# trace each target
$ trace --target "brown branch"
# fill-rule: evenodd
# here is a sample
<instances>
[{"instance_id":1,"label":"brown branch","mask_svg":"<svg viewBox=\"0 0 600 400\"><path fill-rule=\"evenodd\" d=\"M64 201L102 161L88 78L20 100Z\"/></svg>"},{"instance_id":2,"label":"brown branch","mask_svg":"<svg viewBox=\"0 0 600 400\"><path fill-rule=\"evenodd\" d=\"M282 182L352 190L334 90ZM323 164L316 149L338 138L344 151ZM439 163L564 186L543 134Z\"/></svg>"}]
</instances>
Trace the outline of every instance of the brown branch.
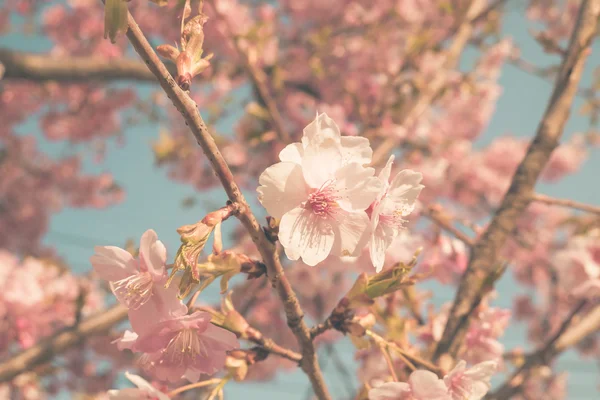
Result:
<instances>
[{"instance_id":1,"label":"brown branch","mask_svg":"<svg viewBox=\"0 0 600 400\"><path fill-rule=\"evenodd\" d=\"M485 398L489 399L507 399L511 398L520 391L527 378L535 367L548 364L553 358L571 346L575 344L584 338L600 329L600 306L597 306L593 309L577 322L575 317L588 305L588 301L582 300L575 307L565 319L556 333L552 335L544 345L536 351L525 357L523 364L496 390Z\"/></svg>"},{"instance_id":2,"label":"brown branch","mask_svg":"<svg viewBox=\"0 0 600 400\"><path fill-rule=\"evenodd\" d=\"M34 346L15 355L0 364L0 382L7 382L23 372L31 371L36 366L45 362L82 342L89 337L106 333L111 327L127 318L127 309L121 305L117 305L107 310L90 317L83 321L77 326L73 328L64 330L42 341Z\"/></svg>"},{"instance_id":3,"label":"brown branch","mask_svg":"<svg viewBox=\"0 0 600 400\"><path fill-rule=\"evenodd\" d=\"M288 324L296 337L302 350L301 368L308 375L316 395L320 399L330 399L316 356L314 347L309 330L303 319L304 314L293 290L285 275L277 253L275 244L268 240L236 183L232 174L199 113L196 104L185 92L180 89L171 75L150 45L132 16L128 15L129 29L126 35L135 49L147 65L150 70L157 78L161 86L185 120L195 138L210 162L229 199L240 205L240 211L237 217L245 227L259 251L267 268L267 273L283 304Z\"/></svg>"},{"instance_id":4,"label":"brown branch","mask_svg":"<svg viewBox=\"0 0 600 400\"><path fill-rule=\"evenodd\" d=\"M143 63L133 59L121 59L109 60L104 57L90 56L56 56L18 51L7 49L0 49L0 62L5 68L3 80L20 79L37 82L44 81L86 82L91 80L98 81L110 81L129 80L155 83L156 79ZM170 71L175 71L175 65L170 65Z\"/></svg>"},{"instance_id":5,"label":"brown branch","mask_svg":"<svg viewBox=\"0 0 600 400\"><path fill-rule=\"evenodd\" d=\"M264 336L261 332L254 328L250 327L246 331L247 339L252 342L256 344L265 350L269 352L298 363L302 361L302 355L292 350L279 345L269 338Z\"/></svg>"},{"instance_id":6,"label":"brown branch","mask_svg":"<svg viewBox=\"0 0 600 400\"><path fill-rule=\"evenodd\" d=\"M455 67L463 50L470 39L473 29L473 20L479 16L483 1L479 0L472 0L471 4L466 12L464 20L459 27L452 43L445 53L445 60L441 68L441 72L435 75L434 79L427 83L402 121L402 126L409 127L417 122L419 118L426 110L444 87L447 81L447 75L442 71ZM390 136L381 143L375 150L373 156L371 165L376 166L384 162L390 153L396 146L399 140L397 137Z\"/></svg>"},{"instance_id":7,"label":"brown branch","mask_svg":"<svg viewBox=\"0 0 600 400\"><path fill-rule=\"evenodd\" d=\"M452 224L449 217L444 213L439 205L433 205L423 210L422 214L432 220L435 224L439 226L443 229L453 234L457 238L462 241L468 246L474 246L474 240L458 229L454 226Z\"/></svg>"},{"instance_id":8,"label":"brown branch","mask_svg":"<svg viewBox=\"0 0 600 400\"><path fill-rule=\"evenodd\" d=\"M538 202L550 205L560 206L564 207L577 209L583 211L596 214L600 214L600 207L586 204L567 199L562 199L554 198L541 194L536 193L531 196L531 200Z\"/></svg>"},{"instance_id":9,"label":"brown branch","mask_svg":"<svg viewBox=\"0 0 600 400\"><path fill-rule=\"evenodd\" d=\"M551 99L535 136L528 149L526 154L514 175L510 186L499 207L483 235L472 248L469 264L459 286L442 338L438 344L433 356L435 361L444 353L456 354L462 342L469 324L470 312L480 293L483 286L489 284L490 276L498 264L500 251L515 228L519 216L523 213L530 203L536 181L549 159L552 152L557 146L570 110L571 106L596 29L598 17L600 13L600 0L585 0L581 7L577 23L572 35L568 51L562 63Z\"/></svg>"}]
</instances>

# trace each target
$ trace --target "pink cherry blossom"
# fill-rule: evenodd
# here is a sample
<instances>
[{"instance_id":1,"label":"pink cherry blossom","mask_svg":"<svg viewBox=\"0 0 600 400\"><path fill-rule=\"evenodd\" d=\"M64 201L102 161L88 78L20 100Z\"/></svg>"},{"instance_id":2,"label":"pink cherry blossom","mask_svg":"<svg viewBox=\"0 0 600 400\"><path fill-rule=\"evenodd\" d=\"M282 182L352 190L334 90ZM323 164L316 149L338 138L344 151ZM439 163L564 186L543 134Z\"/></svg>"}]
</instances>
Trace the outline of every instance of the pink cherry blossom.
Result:
<instances>
[{"instance_id":1,"label":"pink cherry blossom","mask_svg":"<svg viewBox=\"0 0 600 400\"><path fill-rule=\"evenodd\" d=\"M495 361L486 361L475 365L470 368L466 369L466 362L462 360L444 377L444 381L452 397L452 400L462 400L466 399L473 400L478 400L482 399L491 387L490 382L491 376L496 372L497 364Z\"/></svg>"},{"instance_id":2,"label":"pink cherry blossom","mask_svg":"<svg viewBox=\"0 0 600 400\"><path fill-rule=\"evenodd\" d=\"M561 286L568 291L572 290L590 280L600 279L600 229L594 229L584 236L579 236L575 237L569 242L565 248L556 252L553 257L552 262L556 269L560 279L559 280Z\"/></svg>"},{"instance_id":3,"label":"pink cherry blossom","mask_svg":"<svg viewBox=\"0 0 600 400\"><path fill-rule=\"evenodd\" d=\"M227 351L232 350L239 347L236 335L226 330L211 324L211 315L205 312L195 312L194 314L182 316L155 324L153 328L140 334L132 347L134 351L147 353L156 377L173 382L179 380L183 375L198 377L202 374L213 374L224 366Z\"/></svg>"},{"instance_id":4,"label":"pink cherry blossom","mask_svg":"<svg viewBox=\"0 0 600 400\"><path fill-rule=\"evenodd\" d=\"M369 400L452 400L444 381L440 379L433 372L422 370L417 370L412 373L408 379L408 383L400 382L391 382L385 383L378 387L374 388L369 391Z\"/></svg>"},{"instance_id":5,"label":"pink cherry blossom","mask_svg":"<svg viewBox=\"0 0 600 400\"><path fill-rule=\"evenodd\" d=\"M258 189L259 199L271 216L280 219L279 232L279 239L288 257L293 260L301 258L308 265L314 266L325 259L330 253L334 255L357 255L359 240L368 226L368 217L364 210L371 204L380 188L380 183L373 175L375 170L361 166L364 161L364 140L350 142L346 145L342 144L337 125L322 113L304 131L303 143L284 149L280 157L283 161L266 169L259 179L261 185Z\"/></svg>"},{"instance_id":6,"label":"pink cherry blossom","mask_svg":"<svg viewBox=\"0 0 600 400\"><path fill-rule=\"evenodd\" d=\"M165 303L167 307L173 306L172 311L176 313L178 309L180 313L184 308L176 304L170 304L169 298L175 299L176 288L164 289L168 277L166 269L166 249L162 242L158 240L156 232L148 229L142 236L140 242L139 259L135 260L131 254L125 250L114 246L95 246L96 253L89 259L96 272L101 278L110 282L113 292L119 301L131 310L137 310L151 299L161 303Z\"/></svg>"},{"instance_id":7,"label":"pink cherry blossom","mask_svg":"<svg viewBox=\"0 0 600 400\"><path fill-rule=\"evenodd\" d=\"M125 372L125 376L138 387L136 388L129 388L118 390L112 390L108 391L108 396L110 400L169 400L169 396L157 389L140 376Z\"/></svg>"},{"instance_id":8,"label":"pink cherry blossom","mask_svg":"<svg viewBox=\"0 0 600 400\"><path fill-rule=\"evenodd\" d=\"M394 156L391 156L386 165L380 173L378 177L382 185L381 190L371 208L371 238L369 246L370 255L377 272L381 271L384 264L386 251L400 232L406 222L404 218L412 212L415 206L416 199L424 186L420 184L422 177L420 173L409 170L402 170L395 176L390 184L389 180Z\"/></svg>"}]
</instances>

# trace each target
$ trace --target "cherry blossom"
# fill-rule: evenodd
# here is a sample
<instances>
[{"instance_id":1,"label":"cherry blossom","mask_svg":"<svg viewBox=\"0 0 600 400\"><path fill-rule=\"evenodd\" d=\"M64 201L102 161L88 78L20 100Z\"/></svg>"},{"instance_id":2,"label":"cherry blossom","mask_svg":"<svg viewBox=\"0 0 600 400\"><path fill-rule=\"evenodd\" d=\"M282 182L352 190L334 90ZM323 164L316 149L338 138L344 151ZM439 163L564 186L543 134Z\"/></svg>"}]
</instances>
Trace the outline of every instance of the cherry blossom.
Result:
<instances>
[{"instance_id":1,"label":"cherry blossom","mask_svg":"<svg viewBox=\"0 0 600 400\"><path fill-rule=\"evenodd\" d=\"M371 213L371 238L369 246L370 255L377 272L381 271L384 264L386 251L404 226L406 217L413 211L416 199L424 186L419 184L422 179L422 174L409 170L402 170L389 182L394 157L392 155L378 177L382 184L382 188L375 201L370 207Z\"/></svg>"},{"instance_id":2,"label":"cherry blossom","mask_svg":"<svg viewBox=\"0 0 600 400\"><path fill-rule=\"evenodd\" d=\"M239 347L235 334L210 324L211 315L202 311L157 323L151 328L141 332L131 347L133 351L148 353L147 361L154 374L161 379L172 381L179 381L183 375L194 381L198 380L200 374L213 374L225 365L226 351Z\"/></svg>"},{"instance_id":3,"label":"cherry blossom","mask_svg":"<svg viewBox=\"0 0 600 400\"><path fill-rule=\"evenodd\" d=\"M137 310L151 299L160 302L170 297L173 291L164 290L164 286L167 280L166 263L166 249L161 241L159 241L156 232L152 230L148 230L141 236L139 260L135 260L131 254L125 250L114 246L99 246L95 247L96 254L90 257L90 261L96 272L101 278L111 282L111 287L118 300L132 310Z\"/></svg>"},{"instance_id":4,"label":"cherry blossom","mask_svg":"<svg viewBox=\"0 0 600 400\"><path fill-rule=\"evenodd\" d=\"M496 372L497 363L493 361L488 361L477 364L467 369L465 360L461 360L443 379L452 397L452 400L460 400L464 399L475 400L481 400L491 388L490 379L492 375Z\"/></svg>"},{"instance_id":5,"label":"cherry blossom","mask_svg":"<svg viewBox=\"0 0 600 400\"><path fill-rule=\"evenodd\" d=\"M330 253L336 255L357 255L360 250L358 243L368 224L368 217L365 211L374 199L381 186L372 168L365 168L355 160L362 159L364 141L342 145L337 126L324 113L316 118L313 124L308 126L304 134L305 144L299 144L292 148L288 146L280 157L283 161L266 169L259 179L261 185L258 189L259 199L271 216L281 219L279 226L279 239L284 248L289 259L296 260L300 258L307 264L313 266L324 260Z\"/></svg>"},{"instance_id":6,"label":"cherry blossom","mask_svg":"<svg viewBox=\"0 0 600 400\"><path fill-rule=\"evenodd\" d=\"M140 376L125 372L125 377L137 386L137 388L129 388L118 390L111 390L107 392L110 400L141 400L145 399L149 400L153 399L158 400L169 400L169 396L157 389Z\"/></svg>"},{"instance_id":7,"label":"cherry blossom","mask_svg":"<svg viewBox=\"0 0 600 400\"><path fill-rule=\"evenodd\" d=\"M444 381L440 379L432 372L424 370L417 370L412 373L409 378L407 383L401 382L391 382L385 383L378 387L374 388L369 391L369 400L452 400Z\"/></svg>"}]
</instances>

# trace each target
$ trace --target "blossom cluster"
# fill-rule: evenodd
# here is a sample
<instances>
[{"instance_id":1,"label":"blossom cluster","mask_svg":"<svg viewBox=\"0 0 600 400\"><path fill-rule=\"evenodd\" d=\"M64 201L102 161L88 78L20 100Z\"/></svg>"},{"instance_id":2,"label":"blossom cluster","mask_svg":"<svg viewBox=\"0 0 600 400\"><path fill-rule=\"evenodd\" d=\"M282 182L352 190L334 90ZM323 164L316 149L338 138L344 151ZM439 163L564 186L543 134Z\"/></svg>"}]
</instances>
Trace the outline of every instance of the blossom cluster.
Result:
<instances>
[{"instance_id":1,"label":"blossom cluster","mask_svg":"<svg viewBox=\"0 0 600 400\"><path fill-rule=\"evenodd\" d=\"M55 330L74 325L80 318L101 309L103 305L102 294L91 281L68 274L54 262L37 258L28 257L21 261L11 253L0 250L0 316L4 322L0 331L0 351L6 351L15 342L22 349L27 349L43 338L52 334Z\"/></svg>"},{"instance_id":2,"label":"blossom cluster","mask_svg":"<svg viewBox=\"0 0 600 400\"><path fill-rule=\"evenodd\" d=\"M95 271L103 279L109 282L112 290L119 302L127 307L129 319L133 331L126 331L117 344L120 349L128 349L141 354L139 358L140 366L157 379L174 382L185 378L194 382L198 380L201 374L212 374L224 367L227 351L239 347L235 334L211 324L211 315L206 312L190 310L178 297L177 285L166 285L168 278L166 262L166 249L153 230L148 230L142 236L140 241L139 256L136 260L127 250L112 246L98 246L90 260Z\"/></svg>"},{"instance_id":3,"label":"blossom cluster","mask_svg":"<svg viewBox=\"0 0 600 400\"><path fill-rule=\"evenodd\" d=\"M367 165L371 163L372 151L368 139L362 137L342 136L336 123L325 114L319 114L304 130L301 142L289 144L279 154L280 162L266 169L259 179L259 199L271 216L280 220L278 237L291 261L301 259L305 264L313 266L325 260L330 254L336 256L358 256L363 248L368 245L373 264L378 272L383 268L385 252L403 227L406 218L414 209L417 197L423 187L420 183L422 175L411 170L402 170L390 181L393 155L378 176L374 176L375 170Z\"/></svg>"},{"instance_id":4,"label":"blossom cluster","mask_svg":"<svg viewBox=\"0 0 600 400\"><path fill-rule=\"evenodd\" d=\"M478 400L482 399L491 387L490 378L496 372L497 364L493 361L481 362L467 369L465 361L460 361L443 379L439 379L435 373L424 370L417 370L412 373L407 382L389 382L381 384L369 391L369 400Z\"/></svg>"}]
</instances>

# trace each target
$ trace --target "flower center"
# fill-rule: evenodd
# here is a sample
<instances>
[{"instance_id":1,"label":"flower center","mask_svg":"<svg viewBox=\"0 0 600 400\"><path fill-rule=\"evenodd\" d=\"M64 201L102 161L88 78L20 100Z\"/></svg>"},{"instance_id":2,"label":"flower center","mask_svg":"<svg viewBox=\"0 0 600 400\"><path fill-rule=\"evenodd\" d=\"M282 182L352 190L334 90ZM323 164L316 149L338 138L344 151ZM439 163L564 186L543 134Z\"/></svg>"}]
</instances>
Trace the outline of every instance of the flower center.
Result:
<instances>
[{"instance_id":1,"label":"flower center","mask_svg":"<svg viewBox=\"0 0 600 400\"><path fill-rule=\"evenodd\" d=\"M152 276L149 272L140 272L140 273L132 275L119 281L113 282L113 288L115 292L124 302L129 309L137 309L147 302L150 298L152 294L153 281Z\"/></svg>"},{"instance_id":2,"label":"flower center","mask_svg":"<svg viewBox=\"0 0 600 400\"><path fill-rule=\"evenodd\" d=\"M163 355L163 359L167 359L170 364L186 366L192 364L197 357L208 357L208 353L196 330L190 329L182 329L169 343L166 348Z\"/></svg>"},{"instance_id":3,"label":"flower center","mask_svg":"<svg viewBox=\"0 0 600 400\"><path fill-rule=\"evenodd\" d=\"M305 207L309 208L316 215L324 218L332 215L338 207L337 201L339 196L332 182L326 182L322 187L308 196L308 200Z\"/></svg>"},{"instance_id":4,"label":"flower center","mask_svg":"<svg viewBox=\"0 0 600 400\"><path fill-rule=\"evenodd\" d=\"M414 207L407 204L397 204L397 206L393 212L388 214L379 214L379 220L380 222L397 229L402 229L407 221L402 217L411 213Z\"/></svg>"}]
</instances>

